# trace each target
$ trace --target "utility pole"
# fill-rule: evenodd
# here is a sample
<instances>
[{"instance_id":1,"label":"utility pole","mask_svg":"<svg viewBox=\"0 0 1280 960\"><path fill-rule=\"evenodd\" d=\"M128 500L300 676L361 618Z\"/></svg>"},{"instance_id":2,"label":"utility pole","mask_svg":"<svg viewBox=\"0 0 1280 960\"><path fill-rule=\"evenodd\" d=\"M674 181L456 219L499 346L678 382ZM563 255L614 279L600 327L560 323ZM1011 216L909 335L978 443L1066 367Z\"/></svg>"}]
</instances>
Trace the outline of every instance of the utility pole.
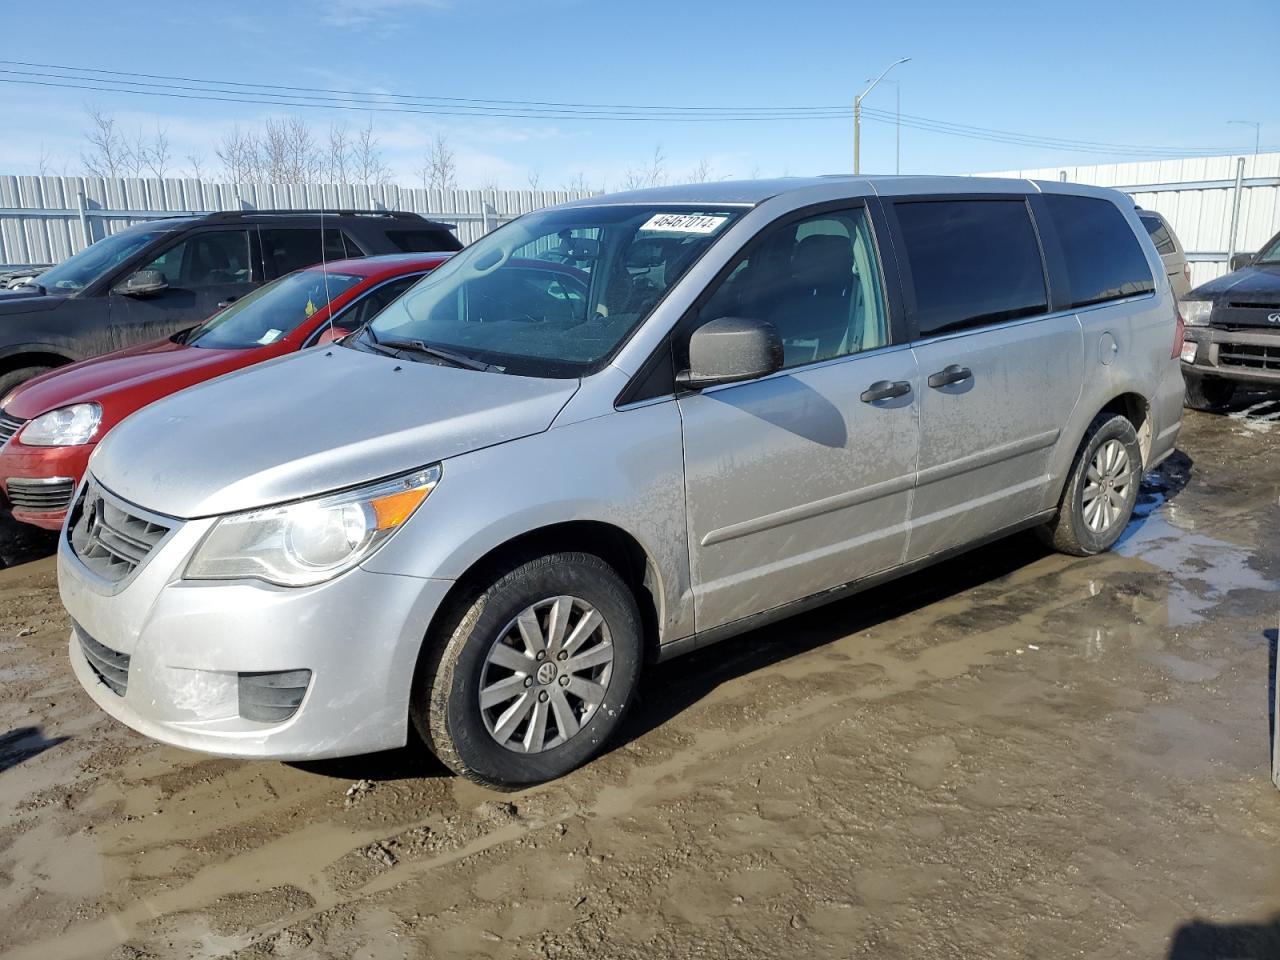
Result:
<instances>
[{"instance_id":1,"label":"utility pole","mask_svg":"<svg viewBox=\"0 0 1280 960\"><path fill-rule=\"evenodd\" d=\"M1227 124L1239 124L1253 127L1255 131L1255 145L1254 156L1257 157L1259 152L1260 136L1260 122L1256 121L1242 120L1228 120Z\"/></svg>"},{"instance_id":2,"label":"utility pole","mask_svg":"<svg viewBox=\"0 0 1280 960\"><path fill-rule=\"evenodd\" d=\"M910 60L910 57L904 57L893 62L874 80L870 82L869 86L859 95L855 98L854 105L854 174L860 173L860 139L861 105L863 100L885 76L895 67Z\"/></svg>"}]
</instances>

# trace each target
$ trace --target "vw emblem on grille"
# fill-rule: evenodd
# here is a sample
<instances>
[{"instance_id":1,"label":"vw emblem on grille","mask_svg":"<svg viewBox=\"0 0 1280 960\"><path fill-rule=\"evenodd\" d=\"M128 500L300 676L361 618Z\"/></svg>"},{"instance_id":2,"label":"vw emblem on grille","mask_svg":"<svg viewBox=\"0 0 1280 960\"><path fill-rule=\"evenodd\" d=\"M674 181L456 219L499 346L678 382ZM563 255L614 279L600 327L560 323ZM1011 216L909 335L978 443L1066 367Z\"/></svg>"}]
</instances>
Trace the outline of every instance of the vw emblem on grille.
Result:
<instances>
[{"instance_id":1,"label":"vw emblem on grille","mask_svg":"<svg viewBox=\"0 0 1280 960\"><path fill-rule=\"evenodd\" d=\"M1275 312L1277 313L1272 313L1267 316L1267 322L1273 324L1280 325L1280 312Z\"/></svg>"}]
</instances>

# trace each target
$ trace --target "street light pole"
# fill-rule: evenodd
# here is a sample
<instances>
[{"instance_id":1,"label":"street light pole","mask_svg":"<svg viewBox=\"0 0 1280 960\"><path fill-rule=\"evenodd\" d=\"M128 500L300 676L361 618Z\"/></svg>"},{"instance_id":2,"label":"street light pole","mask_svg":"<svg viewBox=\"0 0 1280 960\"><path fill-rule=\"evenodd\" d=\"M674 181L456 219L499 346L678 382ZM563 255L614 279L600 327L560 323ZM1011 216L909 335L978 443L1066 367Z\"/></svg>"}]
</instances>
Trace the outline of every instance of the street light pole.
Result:
<instances>
[{"instance_id":1,"label":"street light pole","mask_svg":"<svg viewBox=\"0 0 1280 960\"><path fill-rule=\"evenodd\" d=\"M863 100L888 73L895 67L910 60L910 57L904 57L893 62L859 95L855 98L854 105L854 174L860 173L860 137L861 105Z\"/></svg>"},{"instance_id":2,"label":"street light pole","mask_svg":"<svg viewBox=\"0 0 1280 960\"><path fill-rule=\"evenodd\" d=\"M1255 146L1254 155L1256 158L1259 152L1260 136L1260 122L1245 120L1228 120L1227 124L1239 124L1253 127L1255 131Z\"/></svg>"}]
</instances>

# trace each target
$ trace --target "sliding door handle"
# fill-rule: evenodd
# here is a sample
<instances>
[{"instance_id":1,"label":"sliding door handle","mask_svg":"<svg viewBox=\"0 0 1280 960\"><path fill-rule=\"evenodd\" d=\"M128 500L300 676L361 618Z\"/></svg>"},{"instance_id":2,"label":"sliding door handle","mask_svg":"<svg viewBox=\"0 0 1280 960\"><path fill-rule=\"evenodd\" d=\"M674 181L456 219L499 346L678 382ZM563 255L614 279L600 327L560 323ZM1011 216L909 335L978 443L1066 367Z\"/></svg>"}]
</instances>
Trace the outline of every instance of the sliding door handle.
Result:
<instances>
[{"instance_id":1,"label":"sliding door handle","mask_svg":"<svg viewBox=\"0 0 1280 960\"><path fill-rule=\"evenodd\" d=\"M911 392L911 384L907 381L894 381L883 380L872 383L860 396L861 402L868 403L905 396Z\"/></svg>"},{"instance_id":2,"label":"sliding door handle","mask_svg":"<svg viewBox=\"0 0 1280 960\"><path fill-rule=\"evenodd\" d=\"M932 388L938 388L967 381L973 378L972 371L968 368L953 363L942 370L929 375L927 383Z\"/></svg>"}]
</instances>

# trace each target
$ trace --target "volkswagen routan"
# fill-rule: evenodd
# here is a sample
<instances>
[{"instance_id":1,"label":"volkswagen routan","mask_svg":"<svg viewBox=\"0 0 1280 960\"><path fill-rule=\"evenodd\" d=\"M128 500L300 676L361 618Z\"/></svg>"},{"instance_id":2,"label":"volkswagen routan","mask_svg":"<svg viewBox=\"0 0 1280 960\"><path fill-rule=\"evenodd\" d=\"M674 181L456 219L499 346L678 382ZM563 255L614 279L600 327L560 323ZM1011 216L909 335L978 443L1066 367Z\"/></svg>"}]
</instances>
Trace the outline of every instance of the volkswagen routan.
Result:
<instances>
[{"instance_id":1,"label":"volkswagen routan","mask_svg":"<svg viewBox=\"0 0 1280 960\"><path fill-rule=\"evenodd\" d=\"M705 646L1029 527L1062 552L1085 556L1109 549L1128 525L1142 475L1173 452L1182 412L1181 322L1163 265L1128 197L1102 188L1002 179L838 177L692 185L592 198L522 216L459 253L348 338L201 384L142 409L113 430L96 449L59 541L60 594L73 622L69 657L80 682L106 712L153 738L195 750L241 757L307 759L372 752L421 741L459 775L508 789L562 775L598 754L623 720L644 665Z\"/></svg>"}]
</instances>

